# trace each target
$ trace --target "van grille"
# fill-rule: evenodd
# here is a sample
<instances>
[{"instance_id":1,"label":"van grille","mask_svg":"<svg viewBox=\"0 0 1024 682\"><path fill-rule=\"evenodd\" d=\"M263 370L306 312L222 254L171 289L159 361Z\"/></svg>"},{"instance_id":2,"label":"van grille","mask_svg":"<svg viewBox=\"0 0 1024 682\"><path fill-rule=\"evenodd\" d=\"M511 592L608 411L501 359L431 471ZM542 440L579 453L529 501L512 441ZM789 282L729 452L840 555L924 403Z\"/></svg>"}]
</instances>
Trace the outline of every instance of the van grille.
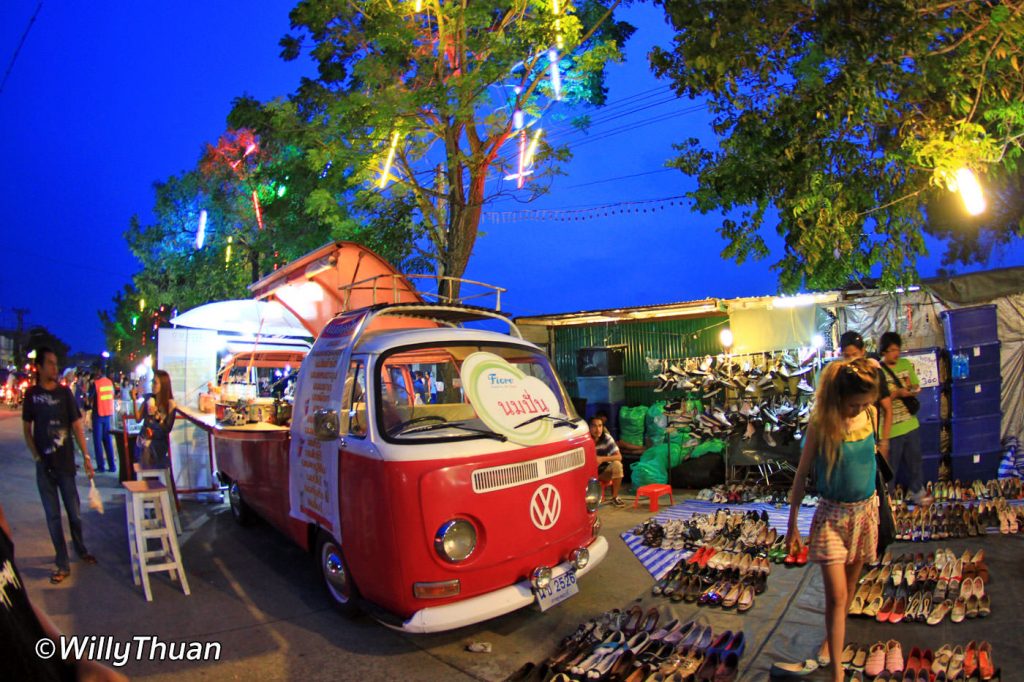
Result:
<instances>
[{"instance_id":1,"label":"van grille","mask_svg":"<svg viewBox=\"0 0 1024 682\"><path fill-rule=\"evenodd\" d=\"M582 447L567 452L531 461L478 470L473 473L473 489L475 493L485 493L526 484L545 479L583 466L585 461L585 452Z\"/></svg>"}]
</instances>

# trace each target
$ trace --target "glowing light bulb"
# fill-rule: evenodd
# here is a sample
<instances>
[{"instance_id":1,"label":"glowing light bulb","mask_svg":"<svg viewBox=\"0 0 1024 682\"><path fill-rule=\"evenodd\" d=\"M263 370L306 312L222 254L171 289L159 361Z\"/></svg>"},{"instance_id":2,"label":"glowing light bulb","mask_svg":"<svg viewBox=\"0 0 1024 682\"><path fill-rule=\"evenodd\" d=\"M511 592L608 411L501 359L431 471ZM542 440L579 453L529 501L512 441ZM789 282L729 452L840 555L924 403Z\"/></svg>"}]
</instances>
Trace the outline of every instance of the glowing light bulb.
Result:
<instances>
[{"instance_id":1,"label":"glowing light bulb","mask_svg":"<svg viewBox=\"0 0 1024 682\"><path fill-rule=\"evenodd\" d=\"M966 210L971 215L978 215L985 211L986 207L985 199L980 185L974 173L968 167L958 169L955 175L956 179L957 190L960 194Z\"/></svg>"},{"instance_id":2,"label":"glowing light bulb","mask_svg":"<svg viewBox=\"0 0 1024 682\"><path fill-rule=\"evenodd\" d=\"M719 340L721 344L724 348L731 348L733 344L734 340L733 334L729 328L725 328L721 330L719 336Z\"/></svg>"},{"instance_id":3,"label":"glowing light bulb","mask_svg":"<svg viewBox=\"0 0 1024 682\"><path fill-rule=\"evenodd\" d=\"M825 341L824 337L820 334L815 334L812 338L812 344L814 348L819 349L825 345Z\"/></svg>"}]
</instances>

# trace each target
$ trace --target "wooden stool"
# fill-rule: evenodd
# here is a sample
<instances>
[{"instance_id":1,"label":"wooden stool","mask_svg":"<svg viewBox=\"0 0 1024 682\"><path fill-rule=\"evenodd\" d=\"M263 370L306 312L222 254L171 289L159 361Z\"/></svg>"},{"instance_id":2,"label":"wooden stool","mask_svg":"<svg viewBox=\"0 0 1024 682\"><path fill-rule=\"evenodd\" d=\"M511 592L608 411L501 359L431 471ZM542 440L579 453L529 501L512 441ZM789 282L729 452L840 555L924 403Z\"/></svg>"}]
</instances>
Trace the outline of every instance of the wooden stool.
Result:
<instances>
[{"instance_id":1,"label":"wooden stool","mask_svg":"<svg viewBox=\"0 0 1024 682\"><path fill-rule=\"evenodd\" d=\"M665 484L648 484L637 489L633 507L637 509L641 496L649 498L649 509L651 513L659 511L659 505L658 501L660 496L667 495L670 497L670 501L674 506L674 501L671 485Z\"/></svg>"},{"instance_id":2,"label":"wooden stool","mask_svg":"<svg viewBox=\"0 0 1024 682\"><path fill-rule=\"evenodd\" d=\"M164 487L168 489L168 495L170 495L172 489L169 482L170 469L143 469L136 463L135 468L136 480L158 480ZM177 500L171 500L171 506L173 519L175 530L178 535L182 534L182 529L178 513L178 509Z\"/></svg>"},{"instance_id":3,"label":"wooden stool","mask_svg":"<svg viewBox=\"0 0 1024 682\"><path fill-rule=\"evenodd\" d=\"M127 491L126 508L126 519L131 555L133 578L136 585L142 584L147 601L153 601L148 574L160 571L169 571L172 580L179 580L186 596L190 592L182 561L176 533L171 532L167 521L173 516L168 487L152 479L136 481L127 481L122 484ZM149 549L149 543L151 539L160 541L160 549Z\"/></svg>"}]
</instances>

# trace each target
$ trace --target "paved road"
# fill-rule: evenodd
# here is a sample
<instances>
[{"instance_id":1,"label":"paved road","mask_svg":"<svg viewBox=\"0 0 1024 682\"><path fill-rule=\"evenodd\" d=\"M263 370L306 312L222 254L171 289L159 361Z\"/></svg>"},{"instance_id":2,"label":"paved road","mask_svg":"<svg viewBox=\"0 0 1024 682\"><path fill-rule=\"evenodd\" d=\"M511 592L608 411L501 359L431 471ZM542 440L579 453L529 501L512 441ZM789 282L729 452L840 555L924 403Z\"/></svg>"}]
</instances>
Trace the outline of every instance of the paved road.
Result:
<instances>
[{"instance_id":1,"label":"paved road","mask_svg":"<svg viewBox=\"0 0 1024 682\"><path fill-rule=\"evenodd\" d=\"M103 516L86 508L86 478L80 475L86 543L101 563L89 567L73 561L71 578L57 587L47 581L54 560L35 483L34 466L23 442L19 414L0 407L0 498L13 529L18 564L32 596L67 634L109 636L121 643L137 636L154 636L165 642L219 642L221 647L220 661L130 661L121 669L134 679L166 680L259 678L269 680L495 680L504 678L526 661L542 659L578 623L611 607L621 607L650 588L651 578L616 535L647 516L646 512L603 507L601 513L612 548L606 561L581 581L581 594L544 614L528 608L481 625L433 635L410 635L394 632L367 618L348 619L333 612L322 595L311 559L265 523L244 529L235 524L225 504L187 498L183 503L183 556L192 592L189 597L164 577L154 578L154 601L148 604L131 578L124 518L124 502L116 478L108 474L96 477L107 507ZM473 654L464 650L473 641L491 642L493 654Z\"/></svg>"}]
</instances>

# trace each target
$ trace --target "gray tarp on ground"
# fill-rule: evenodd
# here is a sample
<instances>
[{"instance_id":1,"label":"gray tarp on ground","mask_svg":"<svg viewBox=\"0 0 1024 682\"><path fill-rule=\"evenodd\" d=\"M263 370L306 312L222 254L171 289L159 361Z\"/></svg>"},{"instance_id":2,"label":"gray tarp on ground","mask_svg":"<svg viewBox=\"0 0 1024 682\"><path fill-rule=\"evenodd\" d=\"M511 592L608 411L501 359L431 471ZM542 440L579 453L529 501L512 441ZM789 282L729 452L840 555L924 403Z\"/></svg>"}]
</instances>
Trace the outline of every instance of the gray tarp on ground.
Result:
<instances>
[{"instance_id":1,"label":"gray tarp on ground","mask_svg":"<svg viewBox=\"0 0 1024 682\"><path fill-rule=\"evenodd\" d=\"M884 331L895 330L903 336L905 349L944 347L945 343L940 313L945 310L993 303L997 307L998 335L1001 344L1002 404L1002 437L1012 436L1024 437L1024 268L1008 268L998 270L924 282L921 289L901 293L851 292L838 307L839 333L852 328L875 342Z\"/></svg>"}]
</instances>

